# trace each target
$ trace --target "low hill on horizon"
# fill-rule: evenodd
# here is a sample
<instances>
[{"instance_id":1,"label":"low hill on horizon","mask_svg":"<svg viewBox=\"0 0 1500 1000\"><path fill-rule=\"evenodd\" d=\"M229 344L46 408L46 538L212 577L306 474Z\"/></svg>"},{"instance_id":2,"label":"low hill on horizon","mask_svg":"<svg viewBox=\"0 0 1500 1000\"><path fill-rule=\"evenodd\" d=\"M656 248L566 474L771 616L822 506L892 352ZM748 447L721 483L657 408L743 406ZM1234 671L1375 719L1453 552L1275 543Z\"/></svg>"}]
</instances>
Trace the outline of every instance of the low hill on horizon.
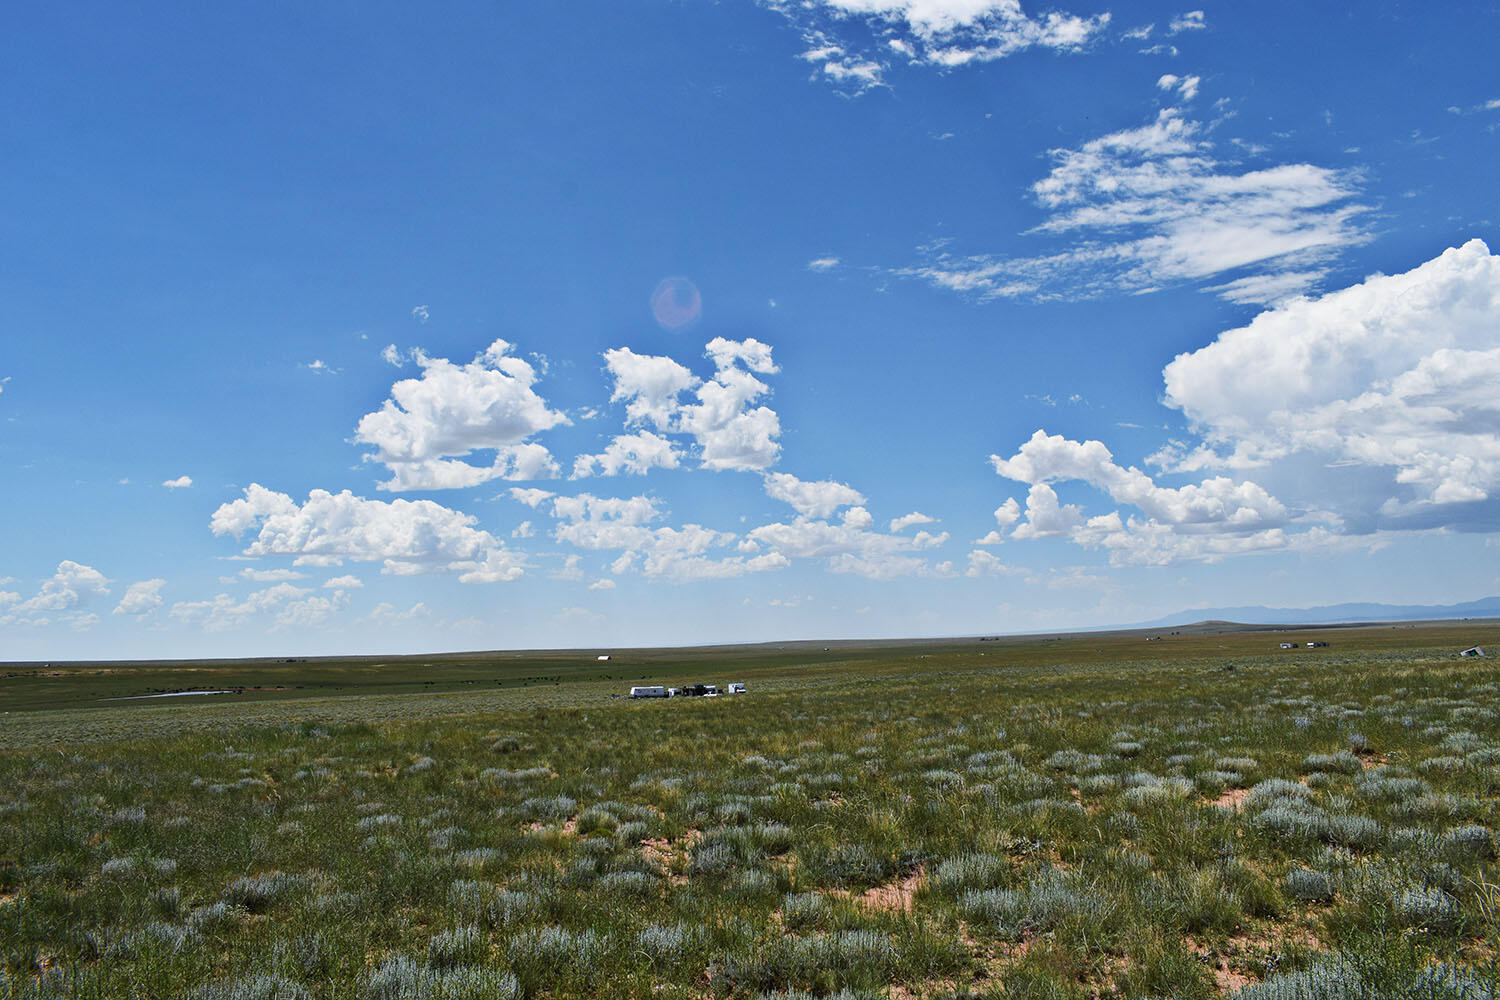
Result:
<instances>
[{"instance_id":1,"label":"low hill on horizon","mask_svg":"<svg viewBox=\"0 0 1500 1000\"><path fill-rule=\"evenodd\" d=\"M1139 628L1160 628L1209 621L1232 623L1278 625L1303 625L1366 622L1442 620L1470 618L1500 618L1500 595L1459 604L1447 605L1391 605L1375 603L1347 603L1298 609L1251 606L1190 609L1180 613L1126 627Z\"/></svg>"}]
</instances>

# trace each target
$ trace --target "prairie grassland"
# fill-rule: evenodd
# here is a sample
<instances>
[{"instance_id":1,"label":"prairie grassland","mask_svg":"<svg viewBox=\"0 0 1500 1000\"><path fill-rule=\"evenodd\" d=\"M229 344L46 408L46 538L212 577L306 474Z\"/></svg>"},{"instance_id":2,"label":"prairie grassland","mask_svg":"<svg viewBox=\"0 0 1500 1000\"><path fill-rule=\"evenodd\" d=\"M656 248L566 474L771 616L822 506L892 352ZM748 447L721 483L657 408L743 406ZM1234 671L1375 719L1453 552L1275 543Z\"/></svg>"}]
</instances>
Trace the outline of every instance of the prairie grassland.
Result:
<instances>
[{"instance_id":1,"label":"prairie grassland","mask_svg":"<svg viewBox=\"0 0 1500 1000\"><path fill-rule=\"evenodd\" d=\"M752 683L746 697L629 702L608 697L626 686L589 673L555 686L460 692L9 713L0 731L0 996L265 998L736 997L1493 997L1500 982L1500 887L1494 830L1500 794L1500 666L1454 657L1463 640L1500 641L1494 624L1454 632L1370 629L1336 635L1333 649L1278 653L1275 634L1167 639L1089 637L1044 645L975 644L654 661L635 673Z\"/></svg>"}]
</instances>

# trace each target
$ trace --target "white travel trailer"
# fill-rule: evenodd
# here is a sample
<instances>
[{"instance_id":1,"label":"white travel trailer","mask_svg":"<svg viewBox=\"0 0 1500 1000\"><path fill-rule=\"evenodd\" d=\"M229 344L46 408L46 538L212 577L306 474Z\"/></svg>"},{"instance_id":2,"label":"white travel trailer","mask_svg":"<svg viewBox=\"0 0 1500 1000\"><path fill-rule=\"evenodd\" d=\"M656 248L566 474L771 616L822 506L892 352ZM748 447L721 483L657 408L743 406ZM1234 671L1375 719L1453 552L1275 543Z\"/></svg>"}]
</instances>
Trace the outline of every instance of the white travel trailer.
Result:
<instances>
[{"instance_id":1,"label":"white travel trailer","mask_svg":"<svg viewBox=\"0 0 1500 1000\"><path fill-rule=\"evenodd\" d=\"M662 686L632 686L630 689L630 698L665 698L669 696L666 687Z\"/></svg>"},{"instance_id":2,"label":"white travel trailer","mask_svg":"<svg viewBox=\"0 0 1500 1000\"><path fill-rule=\"evenodd\" d=\"M740 682L731 682L727 685L726 694L741 694L746 692L746 687L744 683Z\"/></svg>"}]
</instances>

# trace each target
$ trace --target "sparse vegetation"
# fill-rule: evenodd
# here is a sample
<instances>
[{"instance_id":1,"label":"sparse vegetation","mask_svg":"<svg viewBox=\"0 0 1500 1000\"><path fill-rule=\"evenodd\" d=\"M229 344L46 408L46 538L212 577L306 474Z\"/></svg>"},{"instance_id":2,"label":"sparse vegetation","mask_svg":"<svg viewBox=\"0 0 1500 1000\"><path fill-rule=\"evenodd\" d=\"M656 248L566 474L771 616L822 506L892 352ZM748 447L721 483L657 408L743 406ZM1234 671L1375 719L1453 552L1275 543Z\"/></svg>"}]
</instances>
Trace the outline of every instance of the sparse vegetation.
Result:
<instances>
[{"instance_id":1,"label":"sparse vegetation","mask_svg":"<svg viewBox=\"0 0 1500 1000\"><path fill-rule=\"evenodd\" d=\"M865 660L765 658L751 695L677 703L616 701L595 677L529 694L391 696L7 716L0 770L0 996L269 998L628 997L1492 997L1499 981L1500 887L1494 832L1500 795L1500 669L1371 633L1313 661L1259 653L1241 636L1220 652L1201 639L1141 645L1122 638L1075 644L970 644L919 657L882 648Z\"/></svg>"}]
</instances>

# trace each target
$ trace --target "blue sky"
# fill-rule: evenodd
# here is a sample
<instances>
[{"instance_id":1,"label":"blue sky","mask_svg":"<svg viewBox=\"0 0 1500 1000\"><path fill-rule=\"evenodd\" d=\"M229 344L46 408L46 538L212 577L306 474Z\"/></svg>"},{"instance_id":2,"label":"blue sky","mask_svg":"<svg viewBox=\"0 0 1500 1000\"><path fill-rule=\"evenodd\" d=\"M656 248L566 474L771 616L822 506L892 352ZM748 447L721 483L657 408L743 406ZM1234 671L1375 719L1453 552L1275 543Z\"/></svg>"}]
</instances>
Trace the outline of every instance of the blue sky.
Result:
<instances>
[{"instance_id":1,"label":"blue sky","mask_svg":"<svg viewBox=\"0 0 1500 1000\"><path fill-rule=\"evenodd\" d=\"M1463 602L1500 588L1500 212L1500 79L1492 68L1500 11L1484 5L1313 10L1301 5L1043 7L1000 0L647 0L577 5L294 5L242 8L27 5L12 13L0 61L4 211L0 213L0 660L693 644L787 638L975 634L1129 623L1199 606Z\"/></svg>"}]
</instances>

